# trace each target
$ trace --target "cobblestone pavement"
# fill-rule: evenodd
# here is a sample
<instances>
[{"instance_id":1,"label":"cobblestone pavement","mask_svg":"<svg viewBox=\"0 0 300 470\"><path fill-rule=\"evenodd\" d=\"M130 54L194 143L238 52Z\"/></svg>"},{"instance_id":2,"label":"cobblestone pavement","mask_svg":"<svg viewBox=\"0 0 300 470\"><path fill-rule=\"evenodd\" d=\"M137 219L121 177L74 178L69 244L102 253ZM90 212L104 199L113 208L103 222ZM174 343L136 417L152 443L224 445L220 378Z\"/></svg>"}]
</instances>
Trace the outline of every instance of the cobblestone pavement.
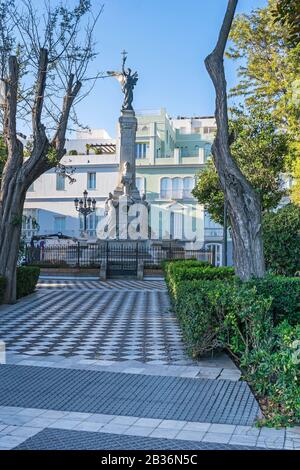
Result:
<instances>
[{"instance_id":1,"label":"cobblestone pavement","mask_svg":"<svg viewBox=\"0 0 300 470\"><path fill-rule=\"evenodd\" d=\"M14 305L0 307L0 339L6 343L6 364L0 366L0 449L196 449L225 449L252 448L300 449L300 428L278 430L254 427L255 419L260 413L258 405L246 383L239 380L240 373L227 356L205 359L198 362L188 359L177 320L171 310L165 283L160 279L149 281L121 280L101 282L95 280L41 279L37 292Z\"/></svg>"}]
</instances>

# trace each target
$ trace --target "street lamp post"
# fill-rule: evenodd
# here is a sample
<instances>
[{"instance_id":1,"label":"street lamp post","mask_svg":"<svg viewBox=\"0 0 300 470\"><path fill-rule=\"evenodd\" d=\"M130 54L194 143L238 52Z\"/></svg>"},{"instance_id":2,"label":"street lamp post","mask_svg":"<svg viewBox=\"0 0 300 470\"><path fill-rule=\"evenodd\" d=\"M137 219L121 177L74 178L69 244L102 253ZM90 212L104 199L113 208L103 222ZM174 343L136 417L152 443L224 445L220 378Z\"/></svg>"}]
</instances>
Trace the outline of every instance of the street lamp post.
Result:
<instances>
[{"instance_id":1,"label":"street lamp post","mask_svg":"<svg viewBox=\"0 0 300 470\"><path fill-rule=\"evenodd\" d=\"M83 215L84 221L84 232L86 232L87 228L87 218L91 213L95 212L96 206L96 202L95 198L91 199L88 195L88 193L86 189L83 193L83 198L79 199L77 197L74 201L75 207L77 211L78 212Z\"/></svg>"}]
</instances>

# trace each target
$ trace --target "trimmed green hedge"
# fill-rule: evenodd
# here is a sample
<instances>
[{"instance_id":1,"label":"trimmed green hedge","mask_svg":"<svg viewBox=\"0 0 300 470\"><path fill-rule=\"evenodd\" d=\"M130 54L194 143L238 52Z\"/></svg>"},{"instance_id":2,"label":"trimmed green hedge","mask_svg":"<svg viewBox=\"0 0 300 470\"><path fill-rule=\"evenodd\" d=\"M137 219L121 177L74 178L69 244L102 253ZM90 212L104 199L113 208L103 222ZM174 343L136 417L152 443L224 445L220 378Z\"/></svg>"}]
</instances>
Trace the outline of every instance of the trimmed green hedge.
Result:
<instances>
[{"instance_id":1,"label":"trimmed green hedge","mask_svg":"<svg viewBox=\"0 0 300 470\"><path fill-rule=\"evenodd\" d=\"M256 279L246 283L251 287L256 287L257 292L265 296L271 296L272 298L271 313L273 317L274 325L284 320L288 320L291 325L295 325L300 323L300 278L295 278L269 275L263 279Z\"/></svg>"},{"instance_id":2,"label":"trimmed green hedge","mask_svg":"<svg viewBox=\"0 0 300 470\"><path fill-rule=\"evenodd\" d=\"M30 294L34 292L39 276L40 272L40 268L37 267L26 266L22 267L17 267L17 299Z\"/></svg>"},{"instance_id":3,"label":"trimmed green hedge","mask_svg":"<svg viewBox=\"0 0 300 470\"><path fill-rule=\"evenodd\" d=\"M220 268L184 266L180 269L180 262L172 265L165 263L166 278L174 307L183 331L183 335L191 355L195 357L220 348L228 350L240 366L244 377L249 383L259 399L266 418L263 424L272 425L300 424L300 344L300 323L299 318L300 304L300 279L277 276L268 276L263 279L254 279L247 283L243 283L234 276L225 271L223 277ZM192 279L194 275L198 279Z\"/></svg>"},{"instance_id":4,"label":"trimmed green hedge","mask_svg":"<svg viewBox=\"0 0 300 470\"><path fill-rule=\"evenodd\" d=\"M262 326L266 321L271 327L271 319L270 310L272 299L258 294L256 289L240 286L239 283L225 283L220 280L195 280L191 281L182 281L177 283L173 293L173 301L175 310L181 324L184 338L187 344L189 352L193 357L197 357L214 350L218 348L222 348L228 343L227 336L232 336L228 329L229 325L228 320L237 314L240 316L240 323L244 321L244 323L250 314L252 318L257 317L258 324ZM237 335L235 339L237 351L246 350L249 346L241 343L241 338Z\"/></svg>"},{"instance_id":5,"label":"trimmed green hedge","mask_svg":"<svg viewBox=\"0 0 300 470\"><path fill-rule=\"evenodd\" d=\"M205 262L189 260L185 261L181 261L177 260L176 262L172 261L166 262L164 264L164 268L166 279L172 296L176 288L176 284L182 281L193 280L207 280L226 279L230 280L230 281L234 279L234 269L230 267L221 267L217 268Z\"/></svg>"},{"instance_id":6,"label":"trimmed green hedge","mask_svg":"<svg viewBox=\"0 0 300 470\"><path fill-rule=\"evenodd\" d=\"M2 303L3 299L4 293L6 282L5 278L1 277L0 278L0 304Z\"/></svg>"},{"instance_id":7,"label":"trimmed green hedge","mask_svg":"<svg viewBox=\"0 0 300 470\"><path fill-rule=\"evenodd\" d=\"M263 220L263 229L264 251L267 268L276 274L288 276L293 276L300 271L300 206L293 204L288 204L274 212L269 212L264 215Z\"/></svg>"}]
</instances>

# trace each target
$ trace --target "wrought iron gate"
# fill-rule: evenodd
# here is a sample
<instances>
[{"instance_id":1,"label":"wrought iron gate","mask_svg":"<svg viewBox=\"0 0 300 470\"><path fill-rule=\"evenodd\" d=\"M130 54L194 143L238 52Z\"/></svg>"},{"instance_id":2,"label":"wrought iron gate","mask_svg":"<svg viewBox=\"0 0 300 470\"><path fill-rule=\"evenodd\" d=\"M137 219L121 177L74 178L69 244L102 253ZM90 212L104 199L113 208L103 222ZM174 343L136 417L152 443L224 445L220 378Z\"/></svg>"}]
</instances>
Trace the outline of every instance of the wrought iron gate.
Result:
<instances>
[{"instance_id":1,"label":"wrought iron gate","mask_svg":"<svg viewBox=\"0 0 300 470\"><path fill-rule=\"evenodd\" d=\"M139 253L137 247L132 245L118 244L120 245L108 245L106 253L107 255L107 277L128 276L137 276L138 260Z\"/></svg>"}]
</instances>

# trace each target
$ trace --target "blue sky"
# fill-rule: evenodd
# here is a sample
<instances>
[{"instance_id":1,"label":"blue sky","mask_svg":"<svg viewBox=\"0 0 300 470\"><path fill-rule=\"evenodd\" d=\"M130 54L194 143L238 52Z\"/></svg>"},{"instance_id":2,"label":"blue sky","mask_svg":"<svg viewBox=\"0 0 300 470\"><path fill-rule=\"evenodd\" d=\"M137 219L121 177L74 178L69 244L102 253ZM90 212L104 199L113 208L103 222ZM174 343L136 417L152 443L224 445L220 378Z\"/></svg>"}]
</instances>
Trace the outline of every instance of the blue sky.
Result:
<instances>
[{"instance_id":1,"label":"blue sky","mask_svg":"<svg viewBox=\"0 0 300 470\"><path fill-rule=\"evenodd\" d=\"M120 69L121 56L120 52L125 48L128 53L128 65L139 73L139 80L135 89L134 102L135 109L157 109L164 106L171 116L183 115L187 116L198 115L210 115L214 113L214 91L203 62L206 56L214 47L228 0L104 0L104 11L99 21L95 37L99 54L92 67L99 71ZM122 101L121 87L114 78L99 80L89 96L77 106L79 121L91 127L104 127L113 137ZM250 12L253 8L265 6L268 0L239 0L238 12ZM226 60L226 71L229 86L235 83L235 65ZM97 5L102 0L94 0Z\"/></svg>"}]
</instances>

